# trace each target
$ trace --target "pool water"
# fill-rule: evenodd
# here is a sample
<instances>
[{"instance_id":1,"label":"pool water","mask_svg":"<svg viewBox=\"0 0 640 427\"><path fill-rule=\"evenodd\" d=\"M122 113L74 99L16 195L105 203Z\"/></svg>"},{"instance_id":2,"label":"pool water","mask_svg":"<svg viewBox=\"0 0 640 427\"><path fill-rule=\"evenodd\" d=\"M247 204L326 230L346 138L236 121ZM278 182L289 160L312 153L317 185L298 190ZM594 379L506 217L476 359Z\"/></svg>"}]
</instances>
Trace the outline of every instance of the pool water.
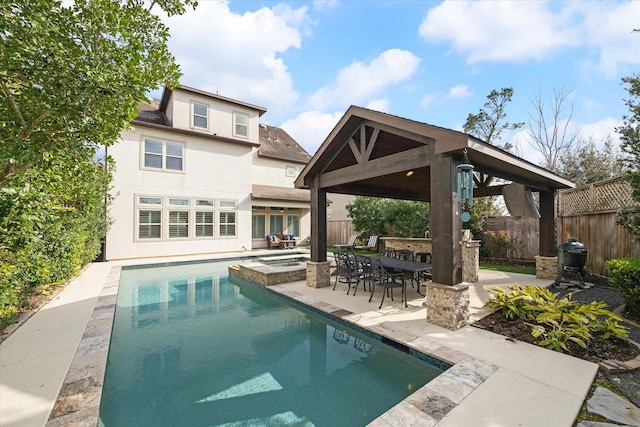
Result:
<instances>
[{"instance_id":1,"label":"pool water","mask_svg":"<svg viewBox=\"0 0 640 427\"><path fill-rule=\"evenodd\" d=\"M227 280L227 267L237 261L230 261L122 271L101 403L99 426L359 426L367 424L439 374L442 370L324 316L301 308L266 290L249 283L233 284Z\"/></svg>"}]
</instances>

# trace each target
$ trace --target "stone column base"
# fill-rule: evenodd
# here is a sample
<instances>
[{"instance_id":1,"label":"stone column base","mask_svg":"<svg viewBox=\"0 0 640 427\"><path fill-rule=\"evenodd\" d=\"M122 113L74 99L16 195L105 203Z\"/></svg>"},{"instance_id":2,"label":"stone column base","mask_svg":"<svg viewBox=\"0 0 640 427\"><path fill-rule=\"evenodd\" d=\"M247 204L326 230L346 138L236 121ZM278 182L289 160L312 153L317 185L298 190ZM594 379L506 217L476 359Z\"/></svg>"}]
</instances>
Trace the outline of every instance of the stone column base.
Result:
<instances>
[{"instance_id":1,"label":"stone column base","mask_svg":"<svg viewBox=\"0 0 640 427\"><path fill-rule=\"evenodd\" d=\"M540 256L536 256L536 277L540 279L548 279L555 280L557 273L557 256L551 257Z\"/></svg>"},{"instance_id":2,"label":"stone column base","mask_svg":"<svg viewBox=\"0 0 640 427\"><path fill-rule=\"evenodd\" d=\"M469 324L469 283L463 283L455 285L446 285L435 283L427 283L427 313L426 320L430 323L452 330L457 330Z\"/></svg>"},{"instance_id":3,"label":"stone column base","mask_svg":"<svg viewBox=\"0 0 640 427\"><path fill-rule=\"evenodd\" d=\"M327 287L330 286L330 261L320 262L316 262L310 261L305 265L307 265L306 272L306 284L308 287L317 288Z\"/></svg>"}]
</instances>

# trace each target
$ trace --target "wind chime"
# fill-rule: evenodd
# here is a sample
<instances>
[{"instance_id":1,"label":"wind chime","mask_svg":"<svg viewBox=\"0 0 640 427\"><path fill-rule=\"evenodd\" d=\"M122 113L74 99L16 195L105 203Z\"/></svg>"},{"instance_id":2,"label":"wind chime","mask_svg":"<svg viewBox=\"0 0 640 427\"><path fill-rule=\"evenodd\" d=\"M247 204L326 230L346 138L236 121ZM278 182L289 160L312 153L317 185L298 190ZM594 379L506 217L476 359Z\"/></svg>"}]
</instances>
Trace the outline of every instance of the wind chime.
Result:
<instances>
[{"instance_id":1,"label":"wind chime","mask_svg":"<svg viewBox=\"0 0 640 427\"><path fill-rule=\"evenodd\" d=\"M462 222L468 222L472 216L468 211L469 207L473 206L473 175L474 166L469 161L467 155L467 149L465 148L463 152L463 158L462 163L457 166L457 193L458 201L461 202L463 211L461 217Z\"/></svg>"}]
</instances>

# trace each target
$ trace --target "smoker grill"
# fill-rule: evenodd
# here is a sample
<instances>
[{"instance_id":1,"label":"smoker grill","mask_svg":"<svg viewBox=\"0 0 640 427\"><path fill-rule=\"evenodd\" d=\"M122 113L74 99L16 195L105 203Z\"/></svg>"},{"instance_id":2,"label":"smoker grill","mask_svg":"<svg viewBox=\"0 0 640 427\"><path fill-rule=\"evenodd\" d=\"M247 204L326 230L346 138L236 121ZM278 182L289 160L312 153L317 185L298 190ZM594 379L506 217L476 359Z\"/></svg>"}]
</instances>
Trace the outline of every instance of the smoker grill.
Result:
<instances>
[{"instance_id":1,"label":"smoker grill","mask_svg":"<svg viewBox=\"0 0 640 427\"><path fill-rule=\"evenodd\" d=\"M573 238L569 238L566 242L562 243L558 248L558 255L557 274L555 284L558 285L563 281L568 282L570 277L572 276L578 279L580 288L586 288L582 275L588 252L583 244L577 241Z\"/></svg>"}]
</instances>

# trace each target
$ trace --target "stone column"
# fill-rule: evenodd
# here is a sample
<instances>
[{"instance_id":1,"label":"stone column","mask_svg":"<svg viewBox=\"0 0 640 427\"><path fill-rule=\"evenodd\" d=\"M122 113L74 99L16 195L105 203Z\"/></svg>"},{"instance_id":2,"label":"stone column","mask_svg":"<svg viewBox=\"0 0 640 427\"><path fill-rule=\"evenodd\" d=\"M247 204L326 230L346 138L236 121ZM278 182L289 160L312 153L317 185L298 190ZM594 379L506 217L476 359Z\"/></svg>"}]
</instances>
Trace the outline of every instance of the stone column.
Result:
<instances>
[{"instance_id":1,"label":"stone column","mask_svg":"<svg viewBox=\"0 0 640 427\"><path fill-rule=\"evenodd\" d=\"M542 279L550 279L555 280L558 272L557 269L558 269L557 264L558 260L557 256L536 256L536 277Z\"/></svg>"},{"instance_id":2,"label":"stone column","mask_svg":"<svg viewBox=\"0 0 640 427\"><path fill-rule=\"evenodd\" d=\"M430 323L452 330L457 330L469 324L469 288L470 284L464 283L453 285L446 285L435 283L427 283L427 313L426 320Z\"/></svg>"},{"instance_id":3,"label":"stone column","mask_svg":"<svg viewBox=\"0 0 640 427\"><path fill-rule=\"evenodd\" d=\"M330 286L330 261L319 262L315 262L311 261L307 262L306 275L306 286L316 288L326 287Z\"/></svg>"},{"instance_id":4,"label":"stone column","mask_svg":"<svg viewBox=\"0 0 640 427\"><path fill-rule=\"evenodd\" d=\"M463 282L474 283L478 282L479 268L479 254L480 240L471 240L471 234L470 230L463 230L462 253L462 278Z\"/></svg>"}]
</instances>

